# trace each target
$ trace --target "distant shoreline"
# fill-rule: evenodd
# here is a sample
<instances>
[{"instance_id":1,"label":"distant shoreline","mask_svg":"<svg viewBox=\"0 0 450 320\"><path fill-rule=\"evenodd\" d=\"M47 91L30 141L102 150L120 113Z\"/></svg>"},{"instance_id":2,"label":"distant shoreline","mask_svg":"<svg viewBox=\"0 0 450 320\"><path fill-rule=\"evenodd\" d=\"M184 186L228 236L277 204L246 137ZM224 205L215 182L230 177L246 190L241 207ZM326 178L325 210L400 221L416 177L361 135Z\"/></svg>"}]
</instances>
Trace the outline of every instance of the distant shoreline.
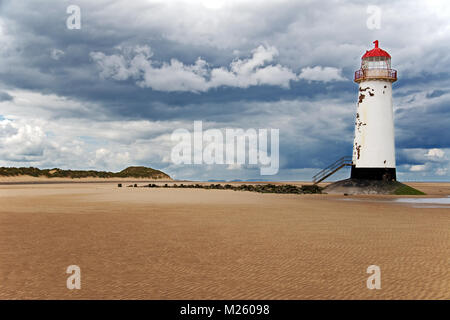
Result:
<instances>
[{"instance_id":1,"label":"distant shoreline","mask_svg":"<svg viewBox=\"0 0 450 320\"><path fill-rule=\"evenodd\" d=\"M13 185L36 184L55 184L78 183L113 183L136 182L142 183L147 182L172 182L175 180L167 179L162 179L140 178L129 177L125 178L98 178L94 177L78 178L51 178L43 176L41 177L26 176L0 176L0 185Z\"/></svg>"}]
</instances>

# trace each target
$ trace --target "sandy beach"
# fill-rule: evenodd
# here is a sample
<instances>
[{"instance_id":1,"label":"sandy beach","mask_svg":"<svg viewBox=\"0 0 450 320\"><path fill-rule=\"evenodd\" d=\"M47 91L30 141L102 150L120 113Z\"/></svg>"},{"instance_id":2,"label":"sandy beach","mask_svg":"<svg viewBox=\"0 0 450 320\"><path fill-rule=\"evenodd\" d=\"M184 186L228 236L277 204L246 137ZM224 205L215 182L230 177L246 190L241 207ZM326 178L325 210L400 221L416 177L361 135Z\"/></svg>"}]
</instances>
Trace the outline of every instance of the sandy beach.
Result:
<instances>
[{"instance_id":1,"label":"sandy beach","mask_svg":"<svg viewBox=\"0 0 450 320\"><path fill-rule=\"evenodd\" d=\"M406 196L365 196L264 194L223 190L144 188L118 188L117 183L0 185L0 299L450 299L450 205L425 206L393 201ZM450 193L450 183L409 183L414 187L427 193L427 197L447 197ZM81 269L81 290L67 290L66 285L66 267L77 264ZM381 290L367 290L368 265L380 265L382 286Z\"/></svg>"}]
</instances>

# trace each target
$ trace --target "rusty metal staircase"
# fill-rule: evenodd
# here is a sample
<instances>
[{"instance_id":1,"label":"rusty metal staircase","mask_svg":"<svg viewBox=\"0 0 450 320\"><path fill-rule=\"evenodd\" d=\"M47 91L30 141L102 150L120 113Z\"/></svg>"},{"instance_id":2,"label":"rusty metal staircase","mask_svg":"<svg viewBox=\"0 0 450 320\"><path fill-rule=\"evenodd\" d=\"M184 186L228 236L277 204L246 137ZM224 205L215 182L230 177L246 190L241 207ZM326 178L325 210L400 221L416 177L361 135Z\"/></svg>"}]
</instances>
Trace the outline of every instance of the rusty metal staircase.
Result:
<instances>
[{"instance_id":1,"label":"rusty metal staircase","mask_svg":"<svg viewBox=\"0 0 450 320\"><path fill-rule=\"evenodd\" d=\"M313 177L313 183L316 184L322 181L336 172L345 166L351 166L352 164L352 157L350 156L344 156L339 159L319 172L315 175Z\"/></svg>"}]
</instances>

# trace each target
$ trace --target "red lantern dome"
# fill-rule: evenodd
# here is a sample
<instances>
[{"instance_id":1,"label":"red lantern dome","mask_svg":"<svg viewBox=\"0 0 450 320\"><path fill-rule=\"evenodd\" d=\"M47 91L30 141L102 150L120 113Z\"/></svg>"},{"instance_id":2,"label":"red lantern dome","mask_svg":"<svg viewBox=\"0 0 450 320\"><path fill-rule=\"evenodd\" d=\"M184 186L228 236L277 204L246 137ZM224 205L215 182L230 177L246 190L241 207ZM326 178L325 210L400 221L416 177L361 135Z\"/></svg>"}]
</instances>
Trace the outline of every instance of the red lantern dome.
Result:
<instances>
[{"instance_id":1,"label":"red lantern dome","mask_svg":"<svg viewBox=\"0 0 450 320\"><path fill-rule=\"evenodd\" d=\"M375 48L369 51L365 51L367 52L362 56L362 60L363 59L370 57L385 57L390 59L392 57L386 51L381 49L378 47L379 41L377 40L376 39L373 43L375 44Z\"/></svg>"}]
</instances>

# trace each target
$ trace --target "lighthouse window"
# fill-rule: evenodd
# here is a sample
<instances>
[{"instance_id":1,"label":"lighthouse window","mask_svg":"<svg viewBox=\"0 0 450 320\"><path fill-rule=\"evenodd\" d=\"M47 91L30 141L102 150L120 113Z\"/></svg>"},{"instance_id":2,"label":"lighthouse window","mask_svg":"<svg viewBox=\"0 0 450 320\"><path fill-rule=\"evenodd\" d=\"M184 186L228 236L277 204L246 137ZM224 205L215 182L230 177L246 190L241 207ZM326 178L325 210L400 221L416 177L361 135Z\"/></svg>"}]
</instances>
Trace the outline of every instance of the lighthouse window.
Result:
<instances>
[{"instance_id":1,"label":"lighthouse window","mask_svg":"<svg viewBox=\"0 0 450 320\"><path fill-rule=\"evenodd\" d=\"M363 68L372 69L389 69L390 67L390 59L386 59L385 57L370 57L364 60L363 63Z\"/></svg>"}]
</instances>

